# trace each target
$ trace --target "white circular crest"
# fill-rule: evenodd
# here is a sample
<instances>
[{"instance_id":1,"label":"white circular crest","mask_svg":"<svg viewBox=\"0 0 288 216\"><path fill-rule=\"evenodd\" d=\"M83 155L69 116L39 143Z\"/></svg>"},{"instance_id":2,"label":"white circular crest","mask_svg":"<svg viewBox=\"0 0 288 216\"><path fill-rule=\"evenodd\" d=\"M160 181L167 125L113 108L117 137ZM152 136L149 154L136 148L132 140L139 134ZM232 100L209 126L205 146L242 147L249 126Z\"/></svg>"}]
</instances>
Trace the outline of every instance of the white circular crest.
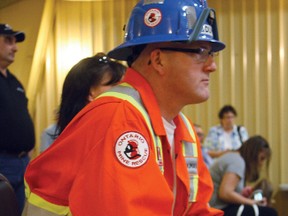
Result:
<instances>
[{"instance_id":1,"label":"white circular crest","mask_svg":"<svg viewBox=\"0 0 288 216\"><path fill-rule=\"evenodd\" d=\"M115 146L115 152L116 156L119 161L119 162L128 167L135 168L139 167L145 164L149 157L149 148L148 144L146 140L139 132L134 132L130 131L121 135L117 140Z\"/></svg>"},{"instance_id":2,"label":"white circular crest","mask_svg":"<svg viewBox=\"0 0 288 216\"><path fill-rule=\"evenodd\" d=\"M148 10L145 14L144 18L144 22L147 26L152 27L154 27L159 24L162 18L162 14L161 14L160 10L156 9L152 9Z\"/></svg>"}]
</instances>

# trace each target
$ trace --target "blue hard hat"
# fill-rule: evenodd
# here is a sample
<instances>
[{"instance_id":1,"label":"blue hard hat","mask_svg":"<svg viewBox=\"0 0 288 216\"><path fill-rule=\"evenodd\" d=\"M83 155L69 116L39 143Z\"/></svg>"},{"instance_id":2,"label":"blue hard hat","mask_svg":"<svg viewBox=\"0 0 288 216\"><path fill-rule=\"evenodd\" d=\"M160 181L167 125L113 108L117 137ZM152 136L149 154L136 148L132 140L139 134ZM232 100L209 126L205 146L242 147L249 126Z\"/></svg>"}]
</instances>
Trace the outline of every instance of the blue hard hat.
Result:
<instances>
[{"instance_id":1,"label":"blue hard hat","mask_svg":"<svg viewBox=\"0 0 288 216\"><path fill-rule=\"evenodd\" d=\"M207 41L211 43L213 53L219 51L225 48L225 44L218 40L218 34L215 11L207 7L206 0L140 0L140 2L136 5L132 11L125 30L125 39L123 43L108 53L108 56L120 60L127 60L133 53L133 47L152 43L165 42L179 42L190 43L194 41Z\"/></svg>"}]
</instances>

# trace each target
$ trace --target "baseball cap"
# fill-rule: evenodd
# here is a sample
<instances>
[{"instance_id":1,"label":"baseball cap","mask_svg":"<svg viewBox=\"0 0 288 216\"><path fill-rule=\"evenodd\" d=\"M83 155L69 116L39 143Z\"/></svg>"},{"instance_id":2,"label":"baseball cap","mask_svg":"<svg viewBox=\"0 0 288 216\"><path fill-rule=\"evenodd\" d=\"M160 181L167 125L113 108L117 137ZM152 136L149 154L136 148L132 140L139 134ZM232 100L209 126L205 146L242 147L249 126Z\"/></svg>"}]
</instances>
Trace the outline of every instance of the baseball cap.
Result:
<instances>
[{"instance_id":1,"label":"baseball cap","mask_svg":"<svg viewBox=\"0 0 288 216\"><path fill-rule=\"evenodd\" d=\"M24 32L16 31L15 31L7 24L1 24L0 22L0 35L11 35L15 36L16 40L16 42L21 42L25 40L25 36Z\"/></svg>"}]
</instances>

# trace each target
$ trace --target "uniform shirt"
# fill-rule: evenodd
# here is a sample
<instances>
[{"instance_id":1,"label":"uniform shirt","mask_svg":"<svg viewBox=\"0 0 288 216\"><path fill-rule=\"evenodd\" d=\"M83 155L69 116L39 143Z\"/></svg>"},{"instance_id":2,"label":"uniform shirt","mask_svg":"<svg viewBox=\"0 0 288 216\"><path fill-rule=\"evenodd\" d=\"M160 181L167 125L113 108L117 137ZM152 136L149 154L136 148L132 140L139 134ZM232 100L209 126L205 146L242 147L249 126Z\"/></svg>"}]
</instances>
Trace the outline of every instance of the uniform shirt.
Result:
<instances>
[{"instance_id":1,"label":"uniform shirt","mask_svg":"<svg viewBox=\"0 0 288 216\"><path fill-rule=\"evenodd\" d=\"M233 152L229 153L227 153L220 157L215 160L214 161L213 165L210 167L210 171L214 185L214 190L212 198L210 202L211 206L219 209L223 209L229 205L229 203L225 202L218 197L219 189L223 176L228 172L236 174L240 179L240 180L235 190L237 193L241 193L244 187L245 171L245 162L244 160L239 153Z\"/></svg>"},{"instance_id":2,"label":"uniform shirt","mask_svg":"<svg viewBox=\"0 0 288 216\"><path fill-rule=\"evenodd\" d=\"M23 151L27 151L31 150L34 146L35 139L34 134L34 126L28 111L27 106L28 101L25 95L23 87L19 81L7 70L7 78L0 72L0 151L4 151L10 153L19 153Z\"/></svg>"},{"instance_id":3,"label":"uniform shirt","mask_svg":"<svg viewBox=\"0 0 288 216\"><path fill-rule=\"evenodd\" d=\"M239 134L237 130L237 125L234 125L233 128L232 132L228 135L224 130L221 125L217 125L210 128L209 132L204 141L204 145L208 150L217 151L232 150L236 150L240 148L242 144L240 138ZM245 127L241 126L240 128L240 132L243 143L244 142L249 138L248 133Z\"/></svg>"},{"instance_id":4,"label":"uniform shirt","mask_svg":"<svg viewBox=\"0 0 288 216\"><path fill-rule=\"evenodd\" d=\"M162 142L165 174L160 171L158 164L155 159L156 155L152 138L142 114L135 107L125 100L113 97L101 97L90 103L81 111L76 116L65 129L50 148L33 161L28 166L25 177L29 202L35 205L56 212L66 214L71 211L72 215L86 216L105 215L146 215L172 215L173 193L173 174L172 161L170 153L171 148L168 142L157 103L151 88L144 78L130 68L123 79L139 92L144 105L150 117L155 134L160 136ZM222 212L209 208L208 203L213 189L211 177L199 153L198 170L199 180L196 200L189 209L188 201L190 188L189 179L186 163L182 153L182 140L194 142L179 115L173 120L176 126L174 140L175 145L177 177L177 196L175 200L174 215L189 215L222 215ZM131 158L139 156L136 150L126 152L127 148L121 150L124 142L135 140L141 147L142 151L137 163L122 156L126 153ZM198 153L201 147L197 144ZM130 150L134 148L132 141Z\"/></svg>"}]
</instances>

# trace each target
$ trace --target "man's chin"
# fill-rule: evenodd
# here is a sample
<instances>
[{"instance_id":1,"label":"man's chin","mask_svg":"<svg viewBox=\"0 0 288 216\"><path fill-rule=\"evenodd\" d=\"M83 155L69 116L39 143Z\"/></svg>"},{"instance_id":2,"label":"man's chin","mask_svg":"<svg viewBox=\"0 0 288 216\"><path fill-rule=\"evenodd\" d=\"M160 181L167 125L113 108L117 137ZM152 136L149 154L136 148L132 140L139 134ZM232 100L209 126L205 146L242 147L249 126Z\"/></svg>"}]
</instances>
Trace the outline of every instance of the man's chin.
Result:
<instances>
[{"instance_id":1,"label":"man's chin","mask_svg":"<svg viewBox=\"0 0 288 216\"><path fill-rule=\"evenodd\" d=\"M201 97L201 99L202 99L200 103L204 102L208 100L210 96L210 94L209 90L206 94Z\"/></svg>"},{"instance_id":2,"label":"man's chin","mask_svg":"<svg viewBox=\"0 0 288 216\"><path fill-rule=\"evenodd\" d=\"M12 64L14 61L14 57L13 59L9 59L7 62L10 64Z\"/></svg>"},{"instance_id":3,"label":"man's chin","mask_svg":"<svg viewBox=\"0 0 288 216\"><path fill-rule=\"evenodd\" d=\"M198 98L198 100L192 101L194 102L190 104L199 104L204 102L208 100L209 96L207 97Z\"/></svg>"}]
</instances>

